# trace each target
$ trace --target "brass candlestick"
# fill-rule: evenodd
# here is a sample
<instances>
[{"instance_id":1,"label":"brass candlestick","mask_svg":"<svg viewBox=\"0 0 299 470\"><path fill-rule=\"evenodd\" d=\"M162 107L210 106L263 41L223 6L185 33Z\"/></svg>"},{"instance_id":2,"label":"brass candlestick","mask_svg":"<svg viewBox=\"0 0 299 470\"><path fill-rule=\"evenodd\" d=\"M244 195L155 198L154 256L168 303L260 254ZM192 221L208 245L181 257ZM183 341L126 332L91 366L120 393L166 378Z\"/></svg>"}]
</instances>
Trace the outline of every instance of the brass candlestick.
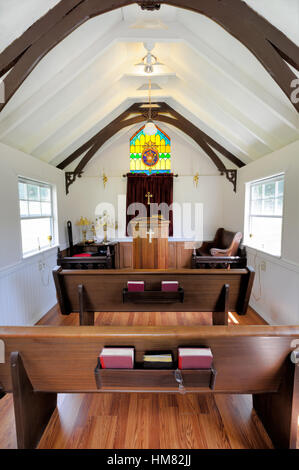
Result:
<instances>
[{"instance_id":1,"label":"brass candlestick","mask_svg":"<svg viewBox=\"0 0 299 470\"><path fill-rule=\"evenodd\" d=\"M108 240L107 237L108 226L106 222L103 226L104 236L103 242L106 243L107 243Z\"/></svg>"},{"instance_id":2,"label":"brass candlestick","mask_svg":"<svg viewBox=\"0 0 299 470\"><path fill-rule=\"evenodd\" d=\"M112 221L107 211L104 211L102 215L98 217L97 222L97 227L100 228L102 227L103 228L104 236L102 243L106 244L109 243L108 237L107 236L108 228L117 228L117 222Z\"/></svg>"},{"instance_id":3,"label":"brass candlestick","mask_svg":"<svg viewBox=\"0 0 299 470\"><path fill-rule=\"evenodd\" d=\"M79 221L75 224L82 228L82 232L83 242L84 243L87 241L86 238L87 231L91 223L86 217L82 217L82 215Z\"/></svg>"}]
</instances>

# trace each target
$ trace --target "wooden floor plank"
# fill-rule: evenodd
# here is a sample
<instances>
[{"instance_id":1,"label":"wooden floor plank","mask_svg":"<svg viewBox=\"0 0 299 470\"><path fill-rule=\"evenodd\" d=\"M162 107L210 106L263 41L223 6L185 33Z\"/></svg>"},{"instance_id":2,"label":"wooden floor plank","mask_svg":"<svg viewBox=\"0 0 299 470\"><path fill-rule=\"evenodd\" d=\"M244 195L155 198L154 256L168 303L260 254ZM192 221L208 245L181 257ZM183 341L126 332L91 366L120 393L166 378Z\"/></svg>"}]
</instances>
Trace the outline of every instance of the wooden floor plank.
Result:
<instances>
[{"instance_id":1,"label":"wooden floor plank","mask_svg":"<svg viewBox=\"0 0 299 470\"><path fill-rule=\"evenodd\" d=\"M15 449L17 445L16 437L14 412L12 394L6 394L0 401L0 449Z\"/></svg>"},{"instance_id":2,"label":"wooden floor plank","mask_svg":"<svg viewBox=\"0 0 299 470\"><path fill-rule=\"evenodd\" d=\"M58 396L58 404L39 444L39 448L47 449L106 448L112 449L133 448L157 449L204 448L236 449L243 448L272 448L272 444L257 416L252 410L251 396L190 394L186 395L162 394L104 394L68 394ZM95 314L95 325L207 325L211 324L211 314L207 313L156 312L152 313L129 312L125 313L107 313ZM0 401L0 448L15 448L16 444L12 398L9 394ZM62 316L56 306L37 323L43 325L79 325L78 314ZM230 315L230 324L267 324L258 314L249 308L247 315L241 317L234 313Z\"/></svg>"}]
</instances>

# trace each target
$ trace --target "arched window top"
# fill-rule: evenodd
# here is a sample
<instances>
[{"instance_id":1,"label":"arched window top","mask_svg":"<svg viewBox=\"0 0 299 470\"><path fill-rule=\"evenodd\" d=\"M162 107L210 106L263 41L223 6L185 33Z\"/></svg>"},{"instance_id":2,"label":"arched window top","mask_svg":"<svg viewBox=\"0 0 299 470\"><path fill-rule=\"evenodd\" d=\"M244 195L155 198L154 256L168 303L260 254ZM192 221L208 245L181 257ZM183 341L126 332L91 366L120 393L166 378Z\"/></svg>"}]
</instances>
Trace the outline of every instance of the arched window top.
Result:
<instances>
[{"instance_id":1,"label":"arched window top","mask_svg":"<svg viewBox=\"0 0 299 470\"><path fill-rule=\"evenodd\" d=\"M169 136L157 126L157 130L156 134L151 136L144 133L144 125L130 138L130 173L144 173L148 174L159 173L171 173L171 140Z\"/></svg>"}]
</instances>

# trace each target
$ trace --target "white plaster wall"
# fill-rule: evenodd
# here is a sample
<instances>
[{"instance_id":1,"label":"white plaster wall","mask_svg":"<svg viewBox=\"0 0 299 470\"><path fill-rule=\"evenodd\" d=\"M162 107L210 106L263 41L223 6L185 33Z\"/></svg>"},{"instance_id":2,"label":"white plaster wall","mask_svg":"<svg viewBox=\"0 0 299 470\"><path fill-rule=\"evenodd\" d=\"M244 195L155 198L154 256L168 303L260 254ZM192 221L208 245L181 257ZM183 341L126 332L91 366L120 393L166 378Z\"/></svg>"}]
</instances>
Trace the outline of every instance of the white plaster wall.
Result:
<instances>
[{"instance_id":1,"label":"white plaster wall","mask_svg":"<svg viewBox=\"0 0 299 470\"><path fill-rule=\"evenodd\" d=\"M251 303L252 307L256 310L271 324L299 324L299 182L299 140L280 150L264 157L246 166L238 171L238 177L237 194L232 193L230 185L223 181L223 195L225 211L224 216L224 225L231 230L244 230L245 184L250 181L283 172L285 173L285 183L284 216L282 242L282 253L280 258L275 257L253 249L248 248L249 262L256 270L256 276ZM262 261L266 262L266 271L260 270Z\"/></svg>"},{"instance_id":2,"label":"white plaster wall","mask_svg":"<svg viewBox=\"0 0 299 470\"><path fill-rule=\"evenodd\" d=\"M65 228L66 224L65 215L65 201L64 176L63 172L24 153L0 143L0 288L0 325L30 325L38 321L56 302L56 297L51 270L56 265L56 247L25 259L22 258L21 237L17 176L22 176L53 184L58 209L56 214L57 222L58 242L63 249L66 245ZM45 265L41 272L39 267L40 260Z\"/></svg>"}]
</instances>

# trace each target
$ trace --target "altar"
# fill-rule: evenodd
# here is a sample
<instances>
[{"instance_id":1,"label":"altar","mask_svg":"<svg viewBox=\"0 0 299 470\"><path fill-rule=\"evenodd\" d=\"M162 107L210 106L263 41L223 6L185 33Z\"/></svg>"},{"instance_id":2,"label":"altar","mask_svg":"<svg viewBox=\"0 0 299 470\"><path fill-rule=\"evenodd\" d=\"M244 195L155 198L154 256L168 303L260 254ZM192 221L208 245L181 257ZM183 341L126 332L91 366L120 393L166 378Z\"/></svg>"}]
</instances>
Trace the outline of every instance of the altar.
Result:
<instances>
[{"instance_id":1,"label":"altar","mask_svg":"<svg viewBox=\"0 0 299 470\"><path fill-rule=\"evenodd\" d=\"M169 220L165 220L162 216L155 215L151 217L137 218L131 221L133 240L133 269L168 269L168 248L169 226Z\"/></svg>"}]
</instances>

